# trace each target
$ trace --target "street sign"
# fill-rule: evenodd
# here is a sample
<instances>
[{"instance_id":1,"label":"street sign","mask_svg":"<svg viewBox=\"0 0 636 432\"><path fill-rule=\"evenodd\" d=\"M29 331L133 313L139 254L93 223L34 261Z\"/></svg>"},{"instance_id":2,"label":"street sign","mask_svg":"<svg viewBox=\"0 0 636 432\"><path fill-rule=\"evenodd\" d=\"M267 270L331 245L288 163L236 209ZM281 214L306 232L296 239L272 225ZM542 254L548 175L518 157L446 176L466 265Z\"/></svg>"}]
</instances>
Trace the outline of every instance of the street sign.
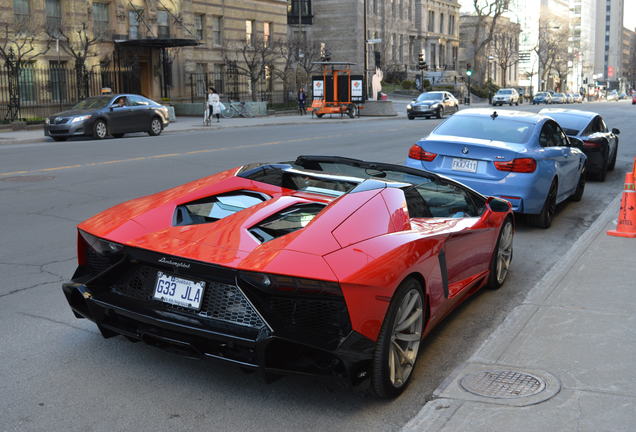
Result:
<instances>
[{"instance_id":1,"label":"street sign","mask_svg":"<svg viewBox=\"0 0 636 432\"><path fill-rule=\"evenodd\" d=\"M381 38L378 38L374 39L369 39L367 40L367 44L377 44L382 42L382 40Z\"/></svg>"}]
</instances>

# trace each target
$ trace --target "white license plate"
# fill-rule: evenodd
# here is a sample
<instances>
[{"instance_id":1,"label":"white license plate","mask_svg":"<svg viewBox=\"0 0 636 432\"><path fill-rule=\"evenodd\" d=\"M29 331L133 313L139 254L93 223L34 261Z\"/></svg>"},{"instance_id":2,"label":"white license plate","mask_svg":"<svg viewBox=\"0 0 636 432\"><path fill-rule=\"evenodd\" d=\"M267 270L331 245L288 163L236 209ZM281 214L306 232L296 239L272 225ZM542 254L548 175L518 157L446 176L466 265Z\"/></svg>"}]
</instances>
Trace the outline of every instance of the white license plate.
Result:
<instances>
[{"instance_id":1,"label":"white license plate","mask_svg":"<svg viewBox=\"0 0 636 432\"><path fill-rule=\"evenodd\" d=\"M159 271L157 274L157 278L154 291L153 298L167 303L196 310L200 309L205 286L205 282L201 281L193 281L166 274Z\"/></svg>"},{"instance_id":2,"label":"white license plate","mask_svg":"<svg viewBox=\"0 0 636 432\"><path fill-rule=\"evenodd\" d=\"M478 161L469 159L453 158L452 161L451 168L452 170L468 172L476 172L477 170Z\"/></svg>"}]
</instances>

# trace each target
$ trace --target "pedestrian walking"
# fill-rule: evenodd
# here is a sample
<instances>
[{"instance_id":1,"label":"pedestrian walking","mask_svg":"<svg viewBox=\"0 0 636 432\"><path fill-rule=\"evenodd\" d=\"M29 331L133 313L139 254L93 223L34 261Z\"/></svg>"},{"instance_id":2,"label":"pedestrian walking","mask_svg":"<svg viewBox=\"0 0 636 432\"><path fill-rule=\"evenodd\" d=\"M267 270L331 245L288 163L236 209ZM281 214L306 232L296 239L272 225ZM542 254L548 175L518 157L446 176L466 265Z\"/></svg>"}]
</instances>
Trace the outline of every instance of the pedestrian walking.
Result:
<instances>
[{"instance_id":1,"label":"pedestrian walking","mask_svg":"<svg viewBox=\"0 0 636 432\"><path fill-rule=\"evenodd\" d=\"M298 107L300 115L305 115L306 113L306 94L304 88L301 87L298 92L297 97Z\"/></svg>"},{"instance_id":2,"label":"pedestrian walking","mask_svg":"<svg viewBox=\"0 0 636 432\"><path fill-rule=\"evenodd\" d=\"M221 106L220 97L216 90L212 87L210 87L208 92L208 96L207 101L209 115L208 113L209 120L214 116L217 118L217 123L220 122Z\"/></svg>"}]
</instances>

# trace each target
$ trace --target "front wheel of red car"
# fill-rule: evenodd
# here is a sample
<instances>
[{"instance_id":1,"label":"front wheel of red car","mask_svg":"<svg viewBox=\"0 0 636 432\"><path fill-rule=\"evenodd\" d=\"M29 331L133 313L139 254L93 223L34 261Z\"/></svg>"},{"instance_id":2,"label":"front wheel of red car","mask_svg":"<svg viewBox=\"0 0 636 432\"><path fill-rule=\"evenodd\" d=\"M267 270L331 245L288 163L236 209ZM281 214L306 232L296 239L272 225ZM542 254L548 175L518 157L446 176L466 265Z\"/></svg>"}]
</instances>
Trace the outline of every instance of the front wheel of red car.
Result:
<instances>
[{"instance_id":1,"label":"front wheel of red car","mask_svg":"<svg viewBox=\"0 0 636 432\"><path fill-rule=\"evenodd\" d=\"M399 286L394 295L385 318L376 346L373 361L373 368L371 376L371 385L376 395L382 398L393 398L398 396L406 387L411 376L416 361L423 330L426 306L422 288L419 282L414 279L407 279Z\"/></svg>"},{"instance_id":2,"label":"front wheel of red car","mask_svg":"<svg viewBox=\"0 0 636 432\"><path fill-rule=\"evenodd\" d=\"M491 289L498 289L503 285L509 272L513 254L513 241L514 231L512 222L509 217L504 223L500 231L496 246L491 260L490 269L490 273L487 284L487 287Z\"/></svg>"}]
</instances>

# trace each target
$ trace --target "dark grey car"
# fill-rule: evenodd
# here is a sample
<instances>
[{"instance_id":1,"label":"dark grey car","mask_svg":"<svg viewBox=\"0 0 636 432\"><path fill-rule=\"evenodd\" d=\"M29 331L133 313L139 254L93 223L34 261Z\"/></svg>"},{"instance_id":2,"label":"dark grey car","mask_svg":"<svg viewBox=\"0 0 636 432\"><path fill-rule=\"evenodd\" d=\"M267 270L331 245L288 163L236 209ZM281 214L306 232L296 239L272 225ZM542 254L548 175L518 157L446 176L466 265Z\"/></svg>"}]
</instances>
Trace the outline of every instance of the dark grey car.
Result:
<instances>
[{"instance_id":1,"label":"dark grey car","mask_svg":"<svg viewBox=\"0 0 636 432\"><path fill-rule=\"evenodd\" d=\"M57 141L62 141L74 136L91 136L97 139L102 139L110 135L116 138L122 137L125 133L140 132L146 132L152 136L159 135L169 122L168 111L166 107L140 95L129 94L111 95L90 97L80 102L69 110L55 114L45 119L44 134L51 137Z\"/></svg>"},{"instance_id":2,"label":"dark grey car","mask_svg":"<svg viewBox=\"0 0 636 432\"><path fill-rule=\"evenodd\" d=\"M409 120L413 120L416 117L423 117L428 118L435 116L438 118L442 118L446 114L451 114L457 112L459 109L459 102L452 94L446 91L433 91L420 94L417 98L407 105L407 116Z\"/></svg>"}]
</instances>

